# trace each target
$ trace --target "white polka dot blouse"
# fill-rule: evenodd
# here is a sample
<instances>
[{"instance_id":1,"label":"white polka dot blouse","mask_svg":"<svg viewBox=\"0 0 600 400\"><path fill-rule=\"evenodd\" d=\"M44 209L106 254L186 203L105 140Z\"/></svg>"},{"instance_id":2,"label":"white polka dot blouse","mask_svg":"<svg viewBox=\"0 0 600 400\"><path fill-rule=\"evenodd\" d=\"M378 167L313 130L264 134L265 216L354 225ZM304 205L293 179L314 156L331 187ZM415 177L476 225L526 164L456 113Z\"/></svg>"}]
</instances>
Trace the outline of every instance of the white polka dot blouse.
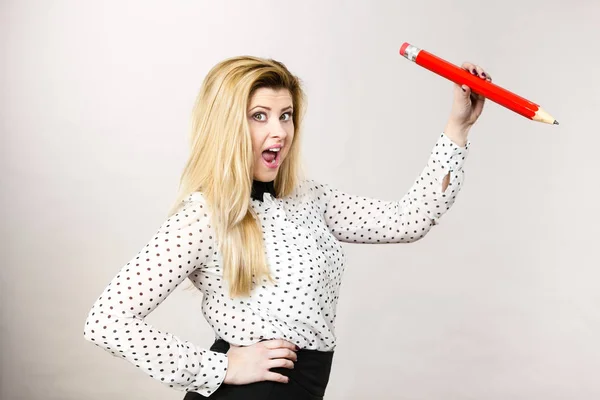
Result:
<instances>
[{"instance_id":1,"label":"white polka dot blouse","mask_svg":"<svg viewBox=\"0 0 600 400\"><path fill-rule=\"evenodd\" d=\"M237 345L250 345L264 339L283 338L305 349L333 351L336 345L335 321L338 296L345 264L342 243L408 243L422 239L453 204L464 179L463 165L470 143L463 147L458 146L442 133L435 145L423 170L407 193L399 201L385 201L348 194L313 180L305 180L286 198L277 198L267 191L262 200L254 198L249 200L261 223L267 259L276 284L269 284L264 280L254 282L254 288L248 297L232 299L228 296L228 287L222 276L220 257L207 205L201 192L194 192L182 203L178 212L166 220L145 246L119 271L93 305L85 322L84 337L112 354L128 361L158 381L178 390L193 391L209 397L222 383L228 369L227 355L209 350L152 326L144 320L175 288L188 277L202 293L202 313L217 337ZM450 172L449 186L442 192L442 180Z\"/></svg>"}]
</instances>

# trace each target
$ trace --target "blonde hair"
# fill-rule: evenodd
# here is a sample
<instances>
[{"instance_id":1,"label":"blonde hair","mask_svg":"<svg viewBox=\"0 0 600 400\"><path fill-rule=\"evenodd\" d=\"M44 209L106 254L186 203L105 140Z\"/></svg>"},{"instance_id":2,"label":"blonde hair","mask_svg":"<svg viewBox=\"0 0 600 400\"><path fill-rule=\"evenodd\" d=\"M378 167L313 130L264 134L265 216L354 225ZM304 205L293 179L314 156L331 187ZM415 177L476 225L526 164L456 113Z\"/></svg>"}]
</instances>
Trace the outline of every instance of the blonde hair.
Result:
<instances>
[{"instance_id":1,"label":"blonde hair","mask_svg":"<svg viewBox=\"0 0 600 400\"><path fill-rule=\"evenodd\" d=\"M275 60L249 56L240 56L223 60L212 68L204 80L193 109L190 139L191 150L180 179L178 194L169 214L174 214L187 196L196 191L201 191L211 212L212 223L216 233L216 241L222 256L223 277L229 283L230 297L247 296L252 288L252 279L265 277L270 282L274 282L265 258L262 232L258 218L250 206L254 164L252 141L247 119L247 111L251 97L258 88L287 89L291 94L294 111L292 119L295 127L294 137L288 154L279 168L274 184L277 197L288 196L303 177L300 153L300 127L305 105L305 96L298 78L290 73L283 64Z\"/></svg>"}]
</instances>

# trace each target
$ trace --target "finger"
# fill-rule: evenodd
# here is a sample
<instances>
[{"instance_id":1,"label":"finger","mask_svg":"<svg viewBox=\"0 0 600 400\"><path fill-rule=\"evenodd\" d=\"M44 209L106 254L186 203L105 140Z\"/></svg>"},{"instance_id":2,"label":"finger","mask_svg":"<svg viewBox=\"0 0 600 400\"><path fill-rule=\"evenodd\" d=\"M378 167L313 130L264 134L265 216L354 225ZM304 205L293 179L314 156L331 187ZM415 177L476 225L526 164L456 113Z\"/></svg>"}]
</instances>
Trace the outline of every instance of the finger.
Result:
<instances>
[{"instance_id":1,"label":"finger","mask_svg":"<svg viewBox=\"0 0 600 400\"><path fill-rule=\"evenodd\" d=\"M470 103L470 107L471 113L476 114L474 115L479 115L483 106L485 99L484 97L476 93L472 92L469 99Z\"/></svg>"},{"instance_id":2,"label":"finger","mask_svg":"<svg viewBox=\"0 0 600 400\"><path fill-rule=\"evenodd\" d=\"M491 75L487 72L480 66L479 65L475 65L474 67L477 73L477 75L484 79L491 81Z\"/></svg>"},{"instance_id":3,"label":"finger","mask_svg":"<svg viewBox=\"0 0 600 400\"><path fill-rule=\"evenodd\" d=\"M476 66L476 69L478 74L481 78L491 82L492 79L490 74L485 71L482 67L478 66Z\"/></svg>"},{"instance_id":4,"label":"finger","mask_svg":"<svg viewBox=\"0 0 600 400\"><path fill-rule=\"evenodd\" d=\"M469 86L465 85L462 85L461 88L465 97L467 97L471 94L471 90Z\"/></svg>"},{"instance_id":5,"label":"finger","mask_svg":"<svg viewBox=\"0 0 600 400\"><path fill-rule=\"evenodd\" d=\"M472 103L473 112L478 116L481 112L484 106L485 102L485 97L484 97L480 95L475 95L477 96Z\"/></svg>"},{"instance_id":6,"label":"finger","mask_svg":"<svg viewBox=\"0 0 600 400\"><path fill-rule=\"evenodd\" d=\"M269 365L269 369L274 368L284 368L293 369L294 367L294 363L293 361L282 358L277 358L279 359L270 360L268 364Z\"/></svg>"},{"instance_id":7,"label":"finger","mask_svg":"<svg viewBox=\"0 0 600 400\"><path fill-rule=\"evenodd\" d=\"M476 65L471 63L466 62L462 64L462 68L471 73L472 75L479 76L481 77L480 73L484 71L483 70L482 68Z\"/></svg>"},{"instance_id":8,"label":"finger","mask_svg":"<svg viewBox=\"0 0 600 400\"><path fill-rule=\"evenodd\" d=\"M472 63L466 62L464 62L461 66L461 68L469 72L474 75L479 76L480 76L484 79L491 82L493 80L492 79L491 75L480 67Z\"/></svg>"},{"instance_id":9,"label":"finger","mask_svg":"<svg viewBox=\"0 0 600 400\"><path fill-rule=\"evenodd\" d=\"M462 68L473 75L478 76L479 76L479 74L477 66L474 64L465 62L464 64L463 62Z\"/></svg>"},{"instance_id":10,"label":"finger","mask_svg":"<svg viewBox=\"0 0 600 400\"><path fill-rule=\"evenodd\" d=\"M461 66L461 68L466 70L470 72L472 72L475 66L473 63L468 62L464 62Z\"/></svg>"},{"instance_id":11,"label":"finger","mask_svg":"<svg viewBox=\"0 0 600 400\"><path fill-rule=\"evenodd\" d=\"M268 355L270 359L289 359L295 361L297 360L297 354L293 351L289 349L279 348L281 349L277 349L269 350Z\"/></svg>"},{"instance_id":12,"label":"finger","mask_svg":"<svg viewBox=\"0 0 600 400\"><path fill-rule=\"evenodd\" d=\"M472 110L475 111L481 106L485 99L484 97L476 93L471 93L471 95L470 97Z\"/></svg>"},{"instance_id":13,"label":"finger","mask_svg":"<svg viewBox=\"0 0 600 400\"><path fill-rule=\"evenodd\" d=\"M486 79L487 76L485 72L482 67L478 66L480 65L475 65L474 69L476 73L476 75L480 77L482 79Z\"/></svg>"},{"instance_id":14,"label":"finger","mask_svg":"<svg viewBox=\"0 0 600 400\"><path fill-rule=\"evenodd\" d=\"M268 371L265 375L264 380L284 383L288 383L289 379L289 378L284 375Z\"/></svg>"},{"instance_id":15,"label":"finger","mask_svg":"<svg viewBox=\"0 0 600 400\"><path fill-rule=\"evenodd\" d=\"M281 339L274 339L276 340L271 340L263 342L268 349L285 348L287 348L293 350L297 350L297 346L294 344L285 340Z\"/></svg>"}]
</instances>

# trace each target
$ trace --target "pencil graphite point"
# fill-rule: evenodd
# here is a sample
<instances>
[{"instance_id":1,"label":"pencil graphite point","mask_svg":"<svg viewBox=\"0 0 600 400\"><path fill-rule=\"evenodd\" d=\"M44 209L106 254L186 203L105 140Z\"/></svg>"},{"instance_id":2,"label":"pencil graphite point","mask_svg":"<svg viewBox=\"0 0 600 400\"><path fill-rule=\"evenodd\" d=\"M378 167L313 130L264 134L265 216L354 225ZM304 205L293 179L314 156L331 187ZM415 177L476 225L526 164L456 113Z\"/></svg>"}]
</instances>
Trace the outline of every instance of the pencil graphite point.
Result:
<instances>
[{"instance_id":1,"label":"pencil graphite point","mask_svg":"<svg viewBox=\"0 0 600 400\"><path fill-rule=\"evenodd\" d=\"M557 120L544 110L543 108L539 107L532 118L530 119L548 124L552 124L557 125L559 124Z\"/></svg>"}]
</instances>

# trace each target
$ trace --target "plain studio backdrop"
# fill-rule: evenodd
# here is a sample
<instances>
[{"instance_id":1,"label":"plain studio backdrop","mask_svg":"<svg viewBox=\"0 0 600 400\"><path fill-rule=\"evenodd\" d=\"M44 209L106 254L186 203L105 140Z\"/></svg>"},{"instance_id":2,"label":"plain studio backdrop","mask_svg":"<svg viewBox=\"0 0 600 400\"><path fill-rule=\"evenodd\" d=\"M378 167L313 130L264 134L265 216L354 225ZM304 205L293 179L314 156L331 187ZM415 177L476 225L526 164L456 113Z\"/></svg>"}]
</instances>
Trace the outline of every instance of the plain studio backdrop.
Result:
<instances>
[{"instance_id":1,"label":"plain studio backdrop","mask_svg":"<svg viewBox=\"0 0 600 400\"><path fill-rule=\"evenodd\" d=\"M453 84L398 55L404 40L457 64L468 60L483 66L498 84L540 104L561 122L559 126L532 122L488 100L483 115L471 131L465 185L454 206L423 240L409 245L345 245L348 262L341 293L337 323L338 344L326 399L402 399L411 400L600 399L600 264L597 257L599 177L597 115L600 110L599 1L315 1L41 1L4 1L1 6L2 70L0 119L2 132L1 373L1 400L74 399L181 399L183 394L160 384L130 364L83 340L83 325L90 307L113 276L143 247L166 217L185 161L191 109L204 76L215 63L235 55L249 54L278 59L302 79L309 99L303 146L307 176L354 194L389 200L400 199L420 172L449 115ZM208 348L215 337L200 312L201 294L180 287L146 320L157 327Z\"/></svg>"}]
</instances>

